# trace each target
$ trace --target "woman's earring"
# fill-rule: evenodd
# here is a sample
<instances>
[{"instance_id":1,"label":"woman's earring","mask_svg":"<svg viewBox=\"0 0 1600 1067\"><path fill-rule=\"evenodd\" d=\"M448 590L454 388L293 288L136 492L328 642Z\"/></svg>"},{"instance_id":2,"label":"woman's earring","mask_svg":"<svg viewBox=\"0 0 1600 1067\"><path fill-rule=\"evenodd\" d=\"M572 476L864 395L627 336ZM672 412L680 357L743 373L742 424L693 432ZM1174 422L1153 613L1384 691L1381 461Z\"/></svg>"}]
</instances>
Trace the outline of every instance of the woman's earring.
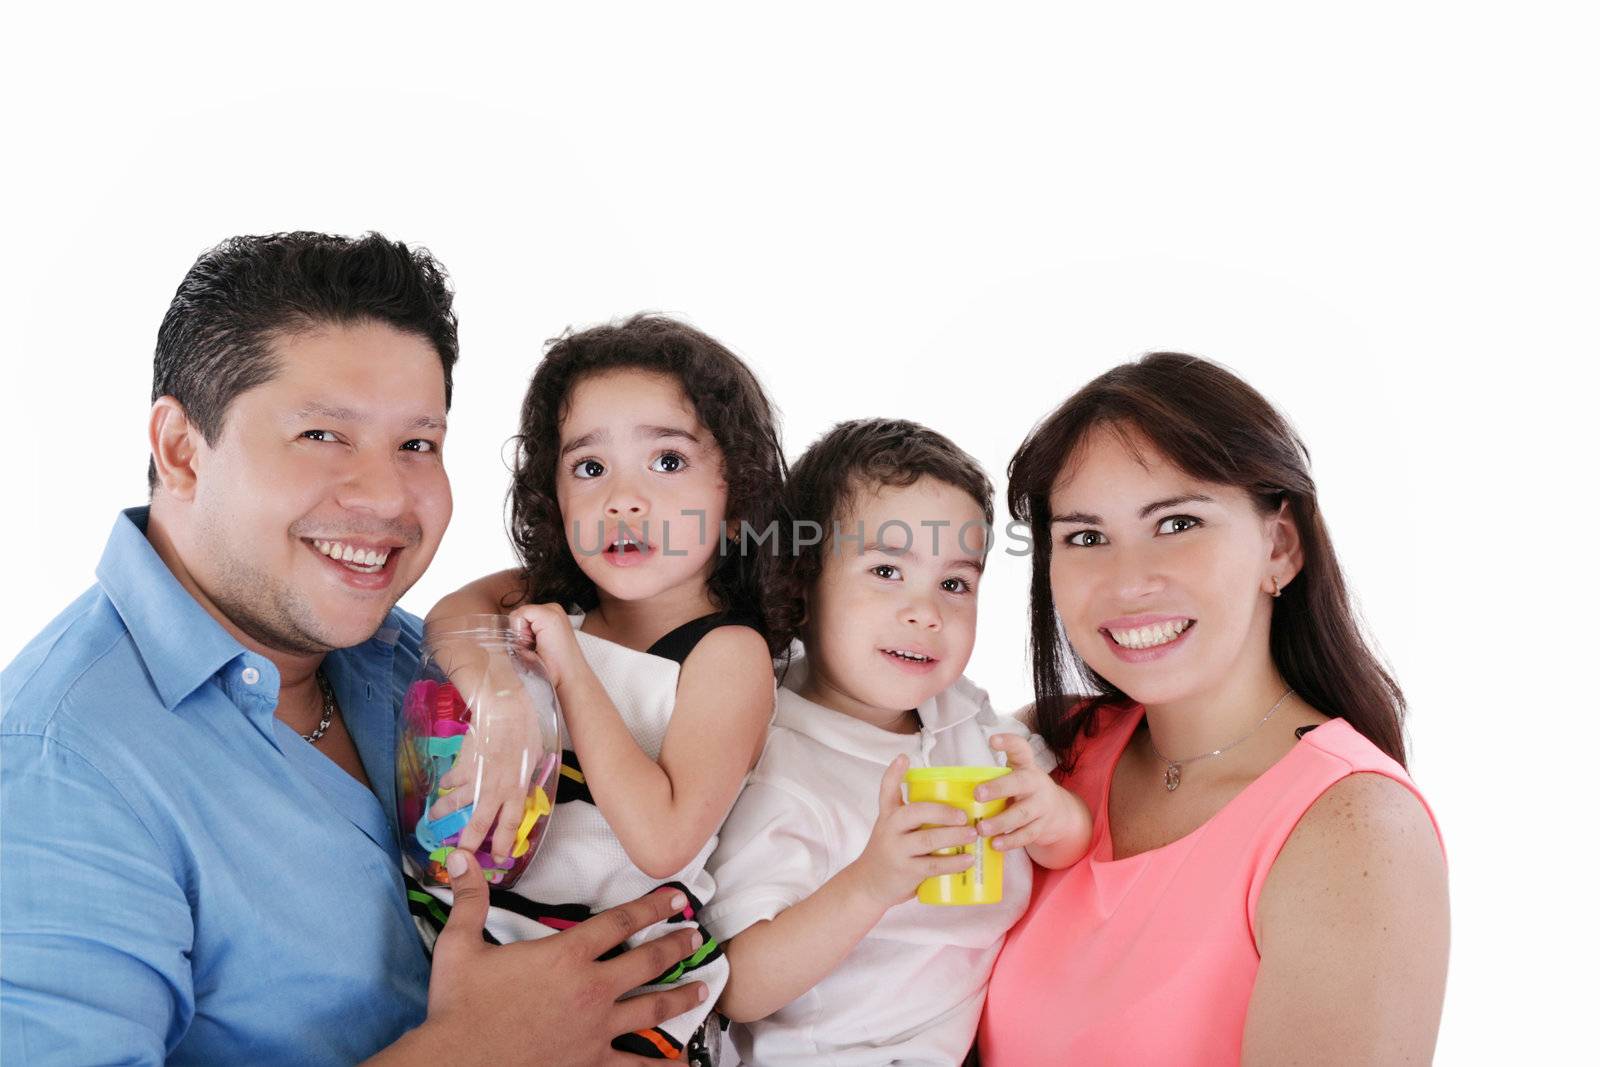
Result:
<instances>
[{"instance_id":1,"label":"woman's earring","mask_svg":"<svg viewBox=\"0 0 1600 1067\"><path fill-rule=\"evenodd\" d=\"M1275 599L1281 597L1281 590L1279 581L1274 575L1271 579L1272 583L1272 591L1271 596Z\"/></svg>"}]
</instances>

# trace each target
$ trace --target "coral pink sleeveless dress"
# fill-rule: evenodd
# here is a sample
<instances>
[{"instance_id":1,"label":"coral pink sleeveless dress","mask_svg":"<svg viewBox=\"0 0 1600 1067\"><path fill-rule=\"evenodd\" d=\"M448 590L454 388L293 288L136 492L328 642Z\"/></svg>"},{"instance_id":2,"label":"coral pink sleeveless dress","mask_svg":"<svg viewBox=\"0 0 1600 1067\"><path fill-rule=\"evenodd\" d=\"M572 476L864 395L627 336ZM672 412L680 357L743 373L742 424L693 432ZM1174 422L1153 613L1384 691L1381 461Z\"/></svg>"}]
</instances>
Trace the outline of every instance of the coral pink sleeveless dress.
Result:
<instances>
[{"instance_id":1,"label":"coral pink sleeveless dress","mask_svg":"<svg viewBox=\"0 0 1600 1067\"><path fill-rule=\"evenodd\" d=\"M1066 785L1083 797L1094 818L1090 851L1080 863L1061 871L1037 871L1029 912L1010 932L993 973L978 1037L983 1067L1040 1067L1063 1065L1238 1063L1246 1014L1260 960L1253 934L1256 904L1270 867L1300 818L1330 786L1353 773L1372 772L1394 778L1422 798L1402 767L1340 718L1309 731L1293 748L1202 826L1169 845L1115 861L1106 812L1112 770L1143 717L1142 707L1104 710L1098 735L1090 739Z\"/></svg>"}]
</instances>

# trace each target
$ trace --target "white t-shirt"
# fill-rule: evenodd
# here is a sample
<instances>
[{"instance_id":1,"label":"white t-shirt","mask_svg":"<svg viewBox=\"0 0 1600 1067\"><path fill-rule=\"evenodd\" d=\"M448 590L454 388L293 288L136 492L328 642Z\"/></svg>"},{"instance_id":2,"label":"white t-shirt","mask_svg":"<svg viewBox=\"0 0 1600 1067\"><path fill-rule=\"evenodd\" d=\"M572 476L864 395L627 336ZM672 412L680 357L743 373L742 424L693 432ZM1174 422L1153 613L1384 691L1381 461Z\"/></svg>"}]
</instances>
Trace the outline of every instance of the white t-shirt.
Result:
<instances>
[{"instance_id":1,"label":"white t-shirt","mask_svg":"<svg viewBox=\"0 0 1600 1067\"><path fill-rule=\"evenodd\" d=\"M893 733L808 701L794 691L800 681L793 668L777 695L776 714L763 754L721 832L709 865L717 890L702 921L723 942L805 898L861 855L878 815L879 785L886 766L900 753L910 754L913 766L1004 764L1003 757L988 747L988 737L1000 732L1029 733L1015 718L995 714L986 693L964 677L918 710L923 729L913 736ZM1005 855L1003 902L991 905L945 906L908 901L893 907L836 968L807 993L762 1021L733 1025L728 1033L743 1062L774 1067L791 1064L878 1067L887 1064L960 1064L977 1029L987 981L1005 933L1026 909L1031 887L1031 861L1020 848ZM1041 739L1030 739L1042 767L1055 765Z\"/></svg>"}]
</instances>

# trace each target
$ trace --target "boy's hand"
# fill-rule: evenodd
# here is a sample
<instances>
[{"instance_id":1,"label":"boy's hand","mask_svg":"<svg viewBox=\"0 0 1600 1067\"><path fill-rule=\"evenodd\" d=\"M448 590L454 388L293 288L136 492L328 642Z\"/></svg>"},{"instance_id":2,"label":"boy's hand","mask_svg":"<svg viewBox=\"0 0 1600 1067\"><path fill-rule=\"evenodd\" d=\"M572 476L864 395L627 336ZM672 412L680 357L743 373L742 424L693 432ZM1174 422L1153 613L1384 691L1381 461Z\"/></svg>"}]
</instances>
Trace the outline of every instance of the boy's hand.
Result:
<instances>
[{"instance_id":1,"label":"boy's hand","mask_svg":"<svg viewBox=\"0 0 1600 1067\"><path fill-rule=\"evenodd\" d=\"M1014 733L1001 733L990 737L990 748L1005 752L1011 773L977 787L973 795L979 803L1007 796L1011 801L1004 811L978 822L978 833L992 838L992 846L999 851L1028 846L1044 847L1082 836L1090 822L1088 810L1080 798L1055 782L1049 775L1038 767L1026 738Z\"/></svg>"},{"instance_id":2,"label":"boy's hand","mask_svg":"<svg viewBox=\"0 0 1600 1067\"><path fill-rule=\"evenodd\" d=\"M861 891L886 908L913 897L920 882L929 877L958 873L973 866L974 856L965 853L952 856L931 855L937 850L969 844L977 839L977 832L969 825L966 814L948 805L928 802L907 803L902 799L901 784L909 759L903 754L890 763L880 783L880 813L861 856L847 867Z\"/></svg>"}]
</instances>

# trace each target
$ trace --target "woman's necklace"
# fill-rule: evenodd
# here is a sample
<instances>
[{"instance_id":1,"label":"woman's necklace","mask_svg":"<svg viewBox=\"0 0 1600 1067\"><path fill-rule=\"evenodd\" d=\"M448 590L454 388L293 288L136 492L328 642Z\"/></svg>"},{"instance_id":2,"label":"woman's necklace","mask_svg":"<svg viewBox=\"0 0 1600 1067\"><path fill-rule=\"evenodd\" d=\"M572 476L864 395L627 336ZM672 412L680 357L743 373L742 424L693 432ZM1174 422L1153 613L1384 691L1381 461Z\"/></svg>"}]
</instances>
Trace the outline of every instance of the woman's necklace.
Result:
<instances>
[{"instance_id":1,"label":"woman's necklace","mask_svg":"<svg viewBox=\"0 0 1600 1067\"><path fill-rule=\"evenodd\" d=\"M1184 765L1205 759L1219 756L1251 737L1269 720L1274 713L1291 694L1293 689L1286 689L1254 728L1231 743L1215 750L1185 759L1174 760L1161 753L1154 740L1153 730L1150 734L1152 751L1166 764L1165 773L1165 786L1168 791L1175 791L1181 783L1181 772Z\"/></svg>"}]
</instances>

